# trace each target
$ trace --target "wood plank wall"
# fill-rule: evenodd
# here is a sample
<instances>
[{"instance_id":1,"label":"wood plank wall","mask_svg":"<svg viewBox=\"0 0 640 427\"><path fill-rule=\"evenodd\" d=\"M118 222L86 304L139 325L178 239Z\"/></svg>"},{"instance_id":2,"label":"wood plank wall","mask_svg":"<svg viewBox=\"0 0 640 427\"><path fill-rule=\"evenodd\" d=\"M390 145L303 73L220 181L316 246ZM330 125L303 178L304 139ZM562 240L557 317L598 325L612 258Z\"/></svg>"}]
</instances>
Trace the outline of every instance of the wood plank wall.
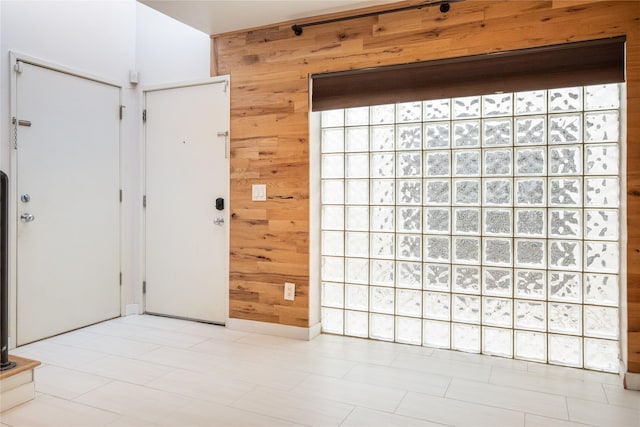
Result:
<instances>
[{"instance_id":1,"label":"wood plank wall","mask_svg":"<svg viewBox=\"0 0 640 427\"><path fill-rule=\"evenodd\" d=\"M628 367L631 372L640 372L640 168L635 167L640 161L640 9L638 1L524 1L468 0L452 4L450 13L444 14L434 7L305 28L302 36L296 37L290 29L291 22L258 29L212 36L212 74L231 74L231 198L230 317L305 327L309 327L309 74L447 58L624 35L627 39L627 104L628 112L627 145L628 267L627 299ZM251 185L255 183L267 183L268 201L251 202ZM293 302L282 299L284 281L296 283L296 298ZM400 6L420 2L406 1L393 4Z\"/></svg>"}]
</instances>

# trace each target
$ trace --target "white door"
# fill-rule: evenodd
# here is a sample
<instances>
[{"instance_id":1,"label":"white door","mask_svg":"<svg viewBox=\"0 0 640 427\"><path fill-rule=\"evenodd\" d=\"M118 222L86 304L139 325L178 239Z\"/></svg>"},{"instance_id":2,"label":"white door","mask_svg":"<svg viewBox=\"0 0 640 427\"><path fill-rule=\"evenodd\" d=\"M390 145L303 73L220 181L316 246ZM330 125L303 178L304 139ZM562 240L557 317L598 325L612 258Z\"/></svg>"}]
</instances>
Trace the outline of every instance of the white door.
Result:
<instances>
[{"instance_id":1,"label":"white door","mask_svg":"<svg viewBox=\"0 0 640 427\"><path fill-rule=\"evenodd\" d=\"M16 76L16 117L18 121L16 157L17 209L17 344L21 345L120 315L119 174L119 117L120 91L117 87L26 63L19 63L20 69Z\"/></svg>"},{"instance_id":2,"label":"white door","mask_svg":"<svg viewBox=\"0 0 640 427\"><path fill-rule=\"evenodd\" d=\"M145 127L146 149L146 312L225 324L228 311L229 162L227 150L229 122L229 99L228 80L224 78L204 84L150 91L145 92L146 123Z\"/></svg>"}]
</instances>

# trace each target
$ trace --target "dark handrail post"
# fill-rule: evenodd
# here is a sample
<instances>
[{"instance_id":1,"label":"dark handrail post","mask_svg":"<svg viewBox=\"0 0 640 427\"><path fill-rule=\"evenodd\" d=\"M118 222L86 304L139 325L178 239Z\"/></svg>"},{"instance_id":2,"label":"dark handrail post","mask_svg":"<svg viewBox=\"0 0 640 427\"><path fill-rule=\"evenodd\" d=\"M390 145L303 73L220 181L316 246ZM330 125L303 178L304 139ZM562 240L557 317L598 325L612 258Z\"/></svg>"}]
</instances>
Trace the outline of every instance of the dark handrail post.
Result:
<instances>
[{"instance_id":1,"label":"dark handrail post","mask_svg":"<svg viewBox=\"0 0 640 427\"><path fill-rule=\"evenodd\" d=\"M0 243L1 247L0 264L0 312L1 316L0 321L0 372L9 369L15 366L15 362L9 361L8 352L8 308L9 304L8 297L8 177L4 172L0 171L1 190L0 213L1 217L0 222Z\"/></svg>"}]
</instances>

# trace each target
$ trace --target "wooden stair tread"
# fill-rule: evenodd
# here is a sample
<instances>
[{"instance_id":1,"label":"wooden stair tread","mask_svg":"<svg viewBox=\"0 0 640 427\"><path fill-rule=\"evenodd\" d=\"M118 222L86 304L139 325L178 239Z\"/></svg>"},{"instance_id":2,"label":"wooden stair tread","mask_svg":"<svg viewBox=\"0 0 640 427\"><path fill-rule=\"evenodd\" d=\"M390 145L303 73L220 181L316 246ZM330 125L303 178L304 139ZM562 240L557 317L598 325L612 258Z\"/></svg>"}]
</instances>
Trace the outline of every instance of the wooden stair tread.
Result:
<instances>
[{"instance_id":1,"label":"wooden stair tread","mask_svg":"<svg viewBox=\"0 0 640 427\"><path fill-rule=\"evenodd\" d=\"M10 369L4 371L0 371L0 380L13 376L25 371L35 368L41 364L41 362L34 360L17 356L9 355L9 360L16 363L16 366Z\"/></svg>"}]
</instances>

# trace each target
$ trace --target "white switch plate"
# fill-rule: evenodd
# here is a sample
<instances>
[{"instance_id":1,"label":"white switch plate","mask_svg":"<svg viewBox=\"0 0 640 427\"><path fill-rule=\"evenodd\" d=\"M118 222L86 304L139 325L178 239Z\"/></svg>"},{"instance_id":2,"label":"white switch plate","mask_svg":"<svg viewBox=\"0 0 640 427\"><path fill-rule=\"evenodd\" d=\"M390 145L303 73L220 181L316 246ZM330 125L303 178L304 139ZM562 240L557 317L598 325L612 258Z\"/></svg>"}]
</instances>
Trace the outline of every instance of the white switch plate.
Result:
<instances>
[{"instance_id":1,"label":"white switch plate","mask_svg":"<svg viewBox=\"0 0 640 427\"><path fill-rule=\"evenodd\" d=\"M266 201L266 184L253 184L252 187L252 200L255 201Z\"/></svg>"},{"instance_id":2,"label":"white switch plate","mask_svg":"<svg viewBox=\"0 0 640 427\"><path fill-rule=\"evenodd\" d=\"M285 282L284 287L284 299L287 300L293 301L295 297L295 283Z\"/></svg>"}]
</instances>

